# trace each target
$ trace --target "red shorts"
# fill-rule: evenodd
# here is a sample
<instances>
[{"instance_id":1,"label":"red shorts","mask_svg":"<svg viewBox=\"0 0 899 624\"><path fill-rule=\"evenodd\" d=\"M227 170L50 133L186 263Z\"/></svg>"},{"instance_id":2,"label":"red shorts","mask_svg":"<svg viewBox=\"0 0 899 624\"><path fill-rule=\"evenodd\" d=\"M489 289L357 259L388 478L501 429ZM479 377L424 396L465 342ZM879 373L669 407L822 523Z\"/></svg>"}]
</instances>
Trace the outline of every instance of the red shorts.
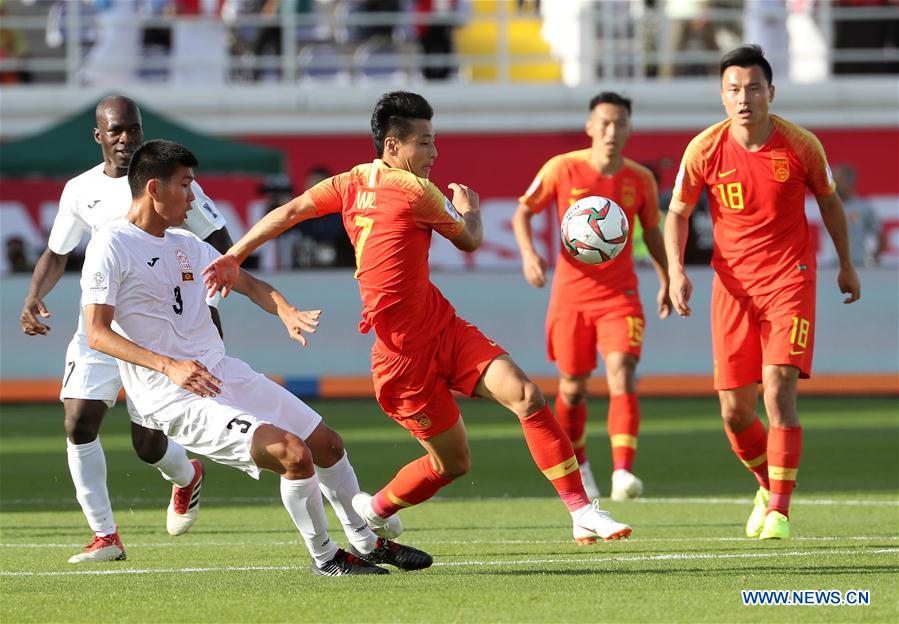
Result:
<instances>
[{"instance_id":1,"label":"red shorts","mask_svg":"<svg viewBox=\"0 0 899 624\"><path fill-rule=\"evenodd\" d=\"M645 320L639 296L635 294L622 294L609 300L602 310L580 312L567 310L551 309L547 317L546 326L547 350L549 361L555 361L560 371L569 375L588 375L597 365L597 348L604 358L610 353L619 352L629 353L639 359L642 349Z\"/></svg>"},{"instance_id":2,"label":"red shorts","mask_svg":"<svg viewBox=\"0 0 899 624\"><path fill-rule=\"evenodd\" d=\"M397 353L382 349L376 344L372 351L372 371L376 398L384 411L420 440L430 438L452 427L460 417L460 411L450 391L454 390L471 397L479 380L489 363L507 352L489 339L475 326L456 316L427 348L411 353Z\"/></svg>"},{"instance_id":3,"label":"red shorts","mask_svg":"<svg viewBox=\"0 0 899 624\"><path fill-rule=\"evenodd\" d=\"M811 280L787 286L775 292L756 296L733 296L716 277L713 283L711 307L711 322L716 390L728 390L761 381L762 367L766 365L786 365L798 367L801 378L809 378L812 369L816 291L816 282Z\"/></svg>"}]
</instances>

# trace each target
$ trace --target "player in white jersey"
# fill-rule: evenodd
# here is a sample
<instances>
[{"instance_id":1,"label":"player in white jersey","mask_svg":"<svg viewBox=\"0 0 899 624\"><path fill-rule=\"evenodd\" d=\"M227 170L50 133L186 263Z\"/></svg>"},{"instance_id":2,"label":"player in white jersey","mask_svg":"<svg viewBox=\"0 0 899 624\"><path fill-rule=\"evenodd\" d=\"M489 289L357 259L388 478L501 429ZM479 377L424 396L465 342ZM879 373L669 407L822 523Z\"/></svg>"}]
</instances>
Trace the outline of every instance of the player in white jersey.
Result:
<instances>
[{"instance_id":1,"label":"player in white jersey","mask_svg":"<svg viewBox=\"0 0 899 624\"><path fill-rule=\"evenodd\" d=\"M293 395L237 359L226 356L223 342L206 311L206 290L198 271L221 255L191 233L167 228L180 225L191 208L193 171L198 161L187 149L175 143L160 140L147 142L133 154L128 177L134 199L128 216L96 233L89 244L82 275L82 301L90 347L117 358L126 392L147 425L159 429L191 451L240 469L257 479L263 468L280 474L281 498L313 557L312 572L319 575L376 574L387 572L373 564L387 563L408 571L431 566L431 557L424 552L377 537L352 507L352 497L359 493L358 481L345 453L340 436L325 425L319 415ZM233 287L264 310L280 318L294 339L306 346L305 333L315 332L320 311L298 311L268 284L243 272ZM321 493L329 499L351 544L346 552L329 540Z\"/></svg>"},{"instance_id":2,"label":"player in white jersey","mask_svg":"<svg viewBox=\"0 0 899 624\"><path fill-rule=\"evenodd\" d=\"M130 157L143 140L140 112L133 100L119 96L109 96L98 104L94 139L101 146L104 162L66 183L45 251L36 265L21 317L22 328L27 335L46 335L51 329L41 320L51 316L42 300L53 288L63 273L69 256L85 235L90 235L106 224L124 217L132 200L126 174ZM79 313L78 328L67 349L60 397L64 404L68 462L78 501L96 537L82 551L69 559L71 563L125 559L125 552L118 534L106 484L106 463L98 432L105 413L115 402L122 385L115 360L88 347L83 318ZM199 460L189 460L183 448L167 441L163 433L142 427L139 420L132 423L132 442L140 458L158 468L164 477L173 483L173 493L168 510L167 529L173 536L186 532L196 519L203 473ZM194 181L193 188L197 207L183 226L224 251L231 243L224 220L213 203ZM210 308L216 323L220 327L216 309Z\"/></svg>"}]
</instances>

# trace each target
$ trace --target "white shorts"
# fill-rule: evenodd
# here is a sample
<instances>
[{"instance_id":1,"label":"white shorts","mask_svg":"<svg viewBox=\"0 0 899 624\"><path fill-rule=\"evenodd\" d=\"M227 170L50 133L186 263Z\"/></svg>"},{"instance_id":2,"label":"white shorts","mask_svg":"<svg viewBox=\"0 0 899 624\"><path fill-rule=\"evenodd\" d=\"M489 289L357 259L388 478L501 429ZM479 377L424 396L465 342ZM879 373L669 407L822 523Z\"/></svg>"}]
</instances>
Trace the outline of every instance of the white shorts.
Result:
<instances>
[{"instance_id":1,"label":"white shorts","mask_svg":"<svg viewBox=\"0 0 899 624\"><path fill-rule=\"evenodd\" d=\"M121 378L117 361L112 357L89 348L79 335L75 335L69 343L66 354L60 399L77 399L102 400L110 407L114 406L122 386Z\"/></svg>"},{"instance_id":2,"label":"white shorts","mask_svg":"<svg viewBox=\"0 0 899 624\"><path fill-rule=\"evenodd\" d=\"M76 334L67 347L65 366L59 400L72 399L97 400L105 402L108 407L113 407L116 403L122 384L118 363L115 358L87 347L82 337ZM126 403L126 409L132 422L148 428L159 430L158 426L145 422L129 399Z\"/></svg>"},{"instance_id":3,"label":"white shorts","mask_svg":"<svg viewBox=\"0 0 899 624\"><path fill-rule=\"evenodd\" d=\"M208 457L214 461L237 468L258 479L260 471L250 454L252 439L257 428L263 424L270 424L296 435L303 440L307 439L321 422L321 416L284 388L251 368L239 359L226 357L209 371L222 381L221 394L213 398L205 398L184 390L181 398L150 414L144 414L144 426L159 430L191 452Z\"/></svg>"}]
</instances>

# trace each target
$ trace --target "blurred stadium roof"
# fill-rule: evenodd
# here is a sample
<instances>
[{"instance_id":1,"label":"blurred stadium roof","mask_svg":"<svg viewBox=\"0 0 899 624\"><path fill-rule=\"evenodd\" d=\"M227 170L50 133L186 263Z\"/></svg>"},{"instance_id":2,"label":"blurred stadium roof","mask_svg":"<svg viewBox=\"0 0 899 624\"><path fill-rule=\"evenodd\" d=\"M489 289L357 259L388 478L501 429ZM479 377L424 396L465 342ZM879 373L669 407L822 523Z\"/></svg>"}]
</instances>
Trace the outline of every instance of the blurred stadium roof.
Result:
<instances>
[{"instance_id":1,"label":"blurred stadium roof","mask_svg":"<svg viewBox=\"0 0 899 624\"><path fill-rule=\"evenodd\" d=\"M94 105L35 134L0 144L0 176L15 177L38 175L53 177L68 177L82 172L99 163L100 151L92 137L91 130L96 126ZM162 138L179 142L193 151L199 159L201 171L205 174L241 173L256 175L278 174L284 171L284 157L280 150L244 143L199 132L168 119L141 105L144 139Z\"/></svg>"}]
</instances>

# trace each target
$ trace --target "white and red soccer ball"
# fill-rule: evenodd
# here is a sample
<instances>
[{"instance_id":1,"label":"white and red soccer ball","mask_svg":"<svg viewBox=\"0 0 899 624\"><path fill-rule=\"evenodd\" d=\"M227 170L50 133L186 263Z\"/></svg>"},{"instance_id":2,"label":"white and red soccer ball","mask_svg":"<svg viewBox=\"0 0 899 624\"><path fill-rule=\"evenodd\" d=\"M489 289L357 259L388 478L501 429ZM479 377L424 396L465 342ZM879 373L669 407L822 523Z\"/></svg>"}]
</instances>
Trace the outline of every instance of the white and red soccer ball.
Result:
<instances>
[{"instance_id":1,"label":"white and red soccer ball","mask_svg":"<svg viewBox=\"0 0 899 624\"><path fill-rule=\"evenodd\" d=\"M629 233L629 226L626 215L620 206L608 198L597 196L590 196L581 199L571 205L564 215L561 225L561 236L564 249L578 261L593 265L604 263L614 259L625 247Z\"/></svg>"}]
</instances>

